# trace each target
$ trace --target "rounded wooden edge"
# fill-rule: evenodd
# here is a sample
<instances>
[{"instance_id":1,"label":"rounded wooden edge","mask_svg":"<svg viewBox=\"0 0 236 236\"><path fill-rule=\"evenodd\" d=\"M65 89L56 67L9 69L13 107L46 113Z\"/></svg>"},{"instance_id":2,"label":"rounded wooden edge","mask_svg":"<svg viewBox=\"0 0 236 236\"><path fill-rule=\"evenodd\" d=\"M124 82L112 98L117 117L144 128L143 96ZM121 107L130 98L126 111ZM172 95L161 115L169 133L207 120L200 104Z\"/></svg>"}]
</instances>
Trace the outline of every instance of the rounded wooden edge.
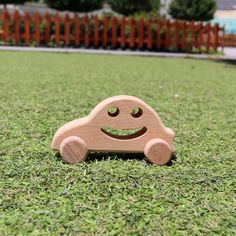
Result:
<instances>
[{"instance_id":1,"label":"rounded wooden edge","mask_svg":"<svg viewBox=\"0 0 236 236\"><path fill-rule=\"evenodd\" d=\"M170 145L165 141L157 138L158 139L153 139L148 142L145 147L144 152L144 153L146 157L152 164L163 165L167 164L170 161L172 153Z\"/></svg>"},{"instance_id":2,"label":"rounded wooden edge","mask_svg":"<svg viewBox=\"0 0 236 236\"><path fill-rule=\"evenodd\" d=\"M64 139L60 146L60 153L64 161L68 163L73 164L81 162L85 160L87 156L88 152L85 141L80 138L76 136L71 136Z\"/></svg>"}]
</instances>

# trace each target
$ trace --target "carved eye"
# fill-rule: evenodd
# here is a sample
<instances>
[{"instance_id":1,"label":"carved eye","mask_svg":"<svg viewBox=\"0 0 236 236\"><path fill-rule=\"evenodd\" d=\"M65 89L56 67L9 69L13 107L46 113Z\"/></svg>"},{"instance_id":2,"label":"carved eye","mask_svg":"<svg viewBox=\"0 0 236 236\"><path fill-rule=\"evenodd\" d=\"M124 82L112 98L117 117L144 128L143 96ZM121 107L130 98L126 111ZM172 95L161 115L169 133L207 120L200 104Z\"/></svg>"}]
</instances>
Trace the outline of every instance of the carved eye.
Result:
<instances>
[{"instance_id":1,"label":"carved eye","mask_svg":"<svg viewBox=\"0 0 236 236\"><path fill-rule=\"evenodd\" d=\"M141 117L141 116L143 113L142 109L137 107L135 108L133 108L131 114L134 118L138 118Z\"/></svg>"},{"instance_id":2,"label":"carved eye","mask_svg":"<svg viewBox=\"0 0 236 236\"><path fill-rule=\"evenodd\" d=\"M112 117L115 117L119 115L119 111L118 107L112 106L114 107L110 107L108 110L108 115Z\"/></svg>"}]
</instances>

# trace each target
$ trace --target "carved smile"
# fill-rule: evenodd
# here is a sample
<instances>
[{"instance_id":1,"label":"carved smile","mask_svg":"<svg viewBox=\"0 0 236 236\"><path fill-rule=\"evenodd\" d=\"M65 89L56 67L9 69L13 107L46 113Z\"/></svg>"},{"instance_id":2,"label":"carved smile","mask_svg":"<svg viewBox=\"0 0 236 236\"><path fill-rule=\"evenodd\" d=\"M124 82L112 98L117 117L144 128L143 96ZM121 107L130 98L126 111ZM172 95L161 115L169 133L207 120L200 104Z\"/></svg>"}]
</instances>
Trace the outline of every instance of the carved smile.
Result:
<instances>
[{"instance_id":1,"label":"carved smile","mask_svg":"<svg viewBox=\"0 0 236 236\"><path fill-rule=\"evenodd\" d=\"M134 139L139 137L145 134L147 130L147 128L145 127L134 129L128 129L130 130L122 129L116 129L105 127L101 128L101 130L104 134L112 138L123 140Z\"/></svg>"}]
</instances>

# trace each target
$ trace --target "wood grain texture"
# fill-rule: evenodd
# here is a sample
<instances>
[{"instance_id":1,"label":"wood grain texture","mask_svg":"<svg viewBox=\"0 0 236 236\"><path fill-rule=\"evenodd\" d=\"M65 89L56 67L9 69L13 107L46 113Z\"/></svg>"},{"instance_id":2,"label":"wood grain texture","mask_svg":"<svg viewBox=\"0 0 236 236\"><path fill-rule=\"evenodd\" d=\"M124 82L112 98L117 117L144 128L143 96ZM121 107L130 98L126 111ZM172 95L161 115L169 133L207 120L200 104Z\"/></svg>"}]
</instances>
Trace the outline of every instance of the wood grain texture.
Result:
<instances>
[{"instance_id":1,"label":"wood grain texture","mask_svg":"<svg viewBox=\"0 0 236 236\"><path fill-rule=\"evenodd\" d=\"M169 160L171 153L175 151L173 141L175 134L172 130L164 126L164 125L157 113L148 105L140 99L132 96L121 95L119 96L111 97L98 104L87 117L82 118L70 122L58 129L54 136L51 147L56 150L60 150L60 152L67 153L62 155L66 162L72 163L73 158L80 161L80 157L79 157L68 150L71 148L76 151L76 142L74 137L78 137L83 140L86 148L88 151L111 152L143 152L146 150L148 160L152 163L161 165ZM158 139L158 143L154 145L156 147L146 147L149 141L154 139ZM130 134L122 135L124 130L128 130ZM69 137L73 137L73 139L68 139ZM72 155L72 159L69 157L68 156ZM67 139L66 143L63 141Z\"/></svg>"},{"instance_id":2,"label":"wood grain texture","mask_svg":"<svg viewBox=\"0 0 236 236\"><path fill-rule=\"evenodd\" d=\"M162 139L156 138L158 139L153 139L148 142L145 147L144 152L144 153L147 158L151 163L160 165L164 165L170 161L172 152L170 145L165 141Z\"/></svg>"},{"instance_id":3,"label":"wood grain texture","mask_svg":"<svg viewBox=\"0 0 236 236\"><path fill-rule=\"evenodd\" d=\"M88 151L86 147L86 143L80 138L75 136L71 136L64 139L60 146L60 153L62 157L67 163L71 163L72 164L80 162L86 159Z\"/></svg>"}]
</instances>

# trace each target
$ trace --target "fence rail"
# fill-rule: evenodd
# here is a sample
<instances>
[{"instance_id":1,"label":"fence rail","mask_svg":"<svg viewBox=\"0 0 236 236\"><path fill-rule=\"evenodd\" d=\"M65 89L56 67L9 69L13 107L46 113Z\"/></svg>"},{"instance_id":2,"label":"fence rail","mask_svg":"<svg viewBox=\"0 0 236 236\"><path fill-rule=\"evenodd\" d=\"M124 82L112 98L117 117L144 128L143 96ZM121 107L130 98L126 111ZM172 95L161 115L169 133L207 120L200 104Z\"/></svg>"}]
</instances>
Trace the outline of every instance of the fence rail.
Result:
<instances>
[{"instance_id":1,"label":"fence rail","mask_svg":"<svg viewBox=\"0 0 236 236\"><path fill-rule=\"evenodd\" d=\"M22 16L16 11L12 16L6 11L0 15L0 40L2 44L19 45L26 45L63 46L105 48L121 48L174 51L194 51L203 49L207 51L212 50L216 51L218 47L223 46L220 39L223 34L223 29L216 24L212 27L210 23L205 24L201 22L172 21L168 20L164 21L160 19L156 20L146 19L123 18L111 17L112 18L94 16L90 18L86 16L82 18L77 15L71 18L67 14L63 17L58 14L52 16L48 14L42 15L38 13L31 15L27 12Z\"/></svg>"},{"instance_id":2,"label":"fence rail","mask_svg":"<svg viewBox=\"0 0 236 236\"><path fill-rule=\"evenodd\" d=\"M230 35L224 35L224 37L223 42L224 46L236 47L236 35L228 34Z\"/></svg>"}]
</instances>

